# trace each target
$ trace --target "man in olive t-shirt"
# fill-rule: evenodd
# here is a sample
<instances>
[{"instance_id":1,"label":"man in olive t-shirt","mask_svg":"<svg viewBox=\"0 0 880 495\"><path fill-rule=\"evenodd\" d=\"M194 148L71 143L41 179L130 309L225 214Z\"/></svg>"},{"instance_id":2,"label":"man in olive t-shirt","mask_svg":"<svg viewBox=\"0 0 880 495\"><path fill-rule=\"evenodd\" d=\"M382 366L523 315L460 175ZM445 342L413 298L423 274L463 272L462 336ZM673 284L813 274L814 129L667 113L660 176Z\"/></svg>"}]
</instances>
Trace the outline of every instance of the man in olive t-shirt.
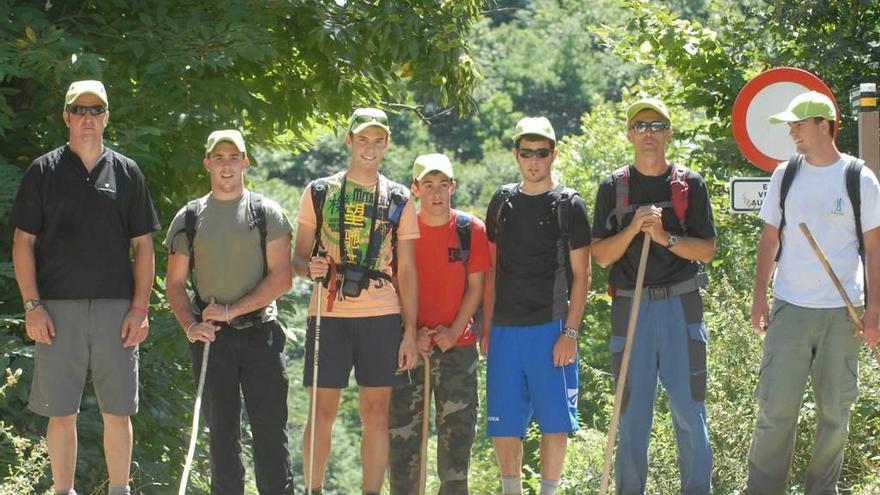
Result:
<instances>
[{"instance_id":1,"label":"man in olive t-shirt","mask_svg":"<svg viewBox=\"0 0 880 495\"><path fill-rule=\"evenodd\" d=\"M180 210L171 224L164 244L170 251L166 285L169 303L190 344L195 375L199 376L204 342L211 342L204 392L204 411L210 431L211 494L243 494L244 476L240 441L241 393L251 423L257 490L262 495L293 494L293 485L286 430L288 381L283 352L285 336L276 318L275 300L290 288L292 276L290 250L292 225L277 203L244 189L243 174L249 165L243 138L238 130L214 131L208 138L203 164L210 176L211 192ZM187 214L193 215L195 231L191 246L186 228ZM194 298L190 300L185 289L192 270Z\"/></svg>"}]
</instances>

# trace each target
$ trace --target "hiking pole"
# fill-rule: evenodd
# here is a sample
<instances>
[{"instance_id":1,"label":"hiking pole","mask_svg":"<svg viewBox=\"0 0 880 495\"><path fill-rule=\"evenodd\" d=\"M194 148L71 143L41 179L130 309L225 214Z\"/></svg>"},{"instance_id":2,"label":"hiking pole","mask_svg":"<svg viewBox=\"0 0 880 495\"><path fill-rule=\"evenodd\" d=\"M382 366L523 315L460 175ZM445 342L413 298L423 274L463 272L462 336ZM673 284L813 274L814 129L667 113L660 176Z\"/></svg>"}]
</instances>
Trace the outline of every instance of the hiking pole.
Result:
<instances>
[{"instance_id":1,"label":"hiking pole","mask_svg":"<svg viewBox=\"0 0 880 495\"><path fill-rule=\"evenodd\" d=\"M205 341L203 347L203 351L194 407L191 436L184 468L179 487L178 495L185 495L186 490L194 456L198 431L201 404L210 351L211 341ZM213 297L210 303L214 303Z\"/></svg>"},{"instance_id":2,"label":"hiking pole","mask_svg":"<svg viewBox=\"0 0 880 495\"><path fill-rule=\"evenodd\" d=\"M320 329L321 321L323 277L319 277L315 279L316 287L316 310L313 352L312 381L311 402L310 406L309 419L310 428L309 439L308 477L306 481L306 494L311 493L312 487L314 469L315 433L316 409L318 380Z\"/></svg>"},{"instance_id":3,"label":"hiking pole","mask_svg":"<svg viewBox=\"0 0 880 495\"><path fill-rule=\"evenodd\" d=\"M612 456L614 451L622 400L628 371L630 356L636 330L636 325L638 318L640 303L651 239L648 234L644 234L644 239L637 274L636 284L632 298L625 345L622 361L615 392L613 413L606 446L604 463L600 486L600 495L605 495L608 488Z\"/></svg>"},{"instance_id":4,"label":"hiking pole","mask_svg":"<svg viewBox=\"0 0 880 495\"><path fill-rule=\"evenodd\" d=\"M861 319L837 276L833 270L824 252L818 244L808 227L805 223L800 223L799 227L804 234L820 262L823 266L844 301L850 317L856 326L857 330L863 327ZM880 350L875 345L872 349L875 358L880 365ZM867 270L867 267L862 268Z\"/></svg>"},{"instance_id":5,"label":"hiking pole","mask_svg":"<svg viewBox=\"0 0 880 495\"><path fill-rule=\"evenodd\" d=\"M427 455L429 424L429 419L431 395L431 373L430 356L423 356L424 366L424 390L423 411L422 432L420 452L420 460L419 495L425 495L426 491L427 463Z\"/></svg>"}]
</instances>

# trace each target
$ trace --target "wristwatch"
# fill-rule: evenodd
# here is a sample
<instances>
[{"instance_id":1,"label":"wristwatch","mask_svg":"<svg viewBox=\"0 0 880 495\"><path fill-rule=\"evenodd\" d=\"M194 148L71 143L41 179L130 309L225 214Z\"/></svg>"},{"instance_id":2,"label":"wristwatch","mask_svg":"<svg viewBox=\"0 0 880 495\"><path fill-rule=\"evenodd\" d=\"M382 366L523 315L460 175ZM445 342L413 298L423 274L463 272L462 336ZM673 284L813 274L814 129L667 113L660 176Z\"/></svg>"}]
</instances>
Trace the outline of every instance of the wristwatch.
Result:
<instances>
[{"instance_id":1,"label":"wristwatch","mask_svg":"<svg viewBox=\"0 0 880 495\"><path fill-rule=\"evenodd\" d=\"M33 310L37 307L43 304L41 300L37 299L30 299L25 301L24 302L24 309L28 312Z\"/></svg>"},{"instance_id":2,"label":"wristwatch","mask_svg":"<svg viewBox=\"0 0 880 495\"><path fill-rule=\"evenodd\" d=\"M578 332L577 328L567 327L563 329L563 334L568 338L572 340L576 340L577 338Z\"/></svg>"},{"instance_id":3,"label":"wristwatch","mask_svg":"<svg viewBox=\"0 0 880 495\"><path fill-rule=\"evenodd\" d=\"M679 241L679 237L671 233L667 235L667 248L671 248L675 246L678 242Z\"/></svg>"}]
</instances>

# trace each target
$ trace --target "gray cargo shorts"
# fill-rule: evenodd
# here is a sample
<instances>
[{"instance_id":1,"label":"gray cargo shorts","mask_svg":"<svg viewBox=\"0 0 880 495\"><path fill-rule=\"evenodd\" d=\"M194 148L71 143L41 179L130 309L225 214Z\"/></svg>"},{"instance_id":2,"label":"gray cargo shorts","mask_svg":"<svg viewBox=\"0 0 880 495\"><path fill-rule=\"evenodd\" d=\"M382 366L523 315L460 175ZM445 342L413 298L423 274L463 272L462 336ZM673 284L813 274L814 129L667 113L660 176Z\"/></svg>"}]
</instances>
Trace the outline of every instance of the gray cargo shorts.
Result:
<instances>
[{"instance_id":1,"label":"gray cargo shorts","mask_svg":"<svg viewBox=\"0 0 880 495\"><path fill-rule=\"evenodd\" d=\"M102 413L123 416L133 415L138 410L138 347L123 348L121 334L122 323L131 305L131 301L123 299L84 299L80 300L45 300L43 303L54 324L55 336L51 345L37 343L34 356L34 370L28 408L37 414L50 417L65 416L78 413L87 375L90 371L99 407Z\"/></svg>"}]
</instances>

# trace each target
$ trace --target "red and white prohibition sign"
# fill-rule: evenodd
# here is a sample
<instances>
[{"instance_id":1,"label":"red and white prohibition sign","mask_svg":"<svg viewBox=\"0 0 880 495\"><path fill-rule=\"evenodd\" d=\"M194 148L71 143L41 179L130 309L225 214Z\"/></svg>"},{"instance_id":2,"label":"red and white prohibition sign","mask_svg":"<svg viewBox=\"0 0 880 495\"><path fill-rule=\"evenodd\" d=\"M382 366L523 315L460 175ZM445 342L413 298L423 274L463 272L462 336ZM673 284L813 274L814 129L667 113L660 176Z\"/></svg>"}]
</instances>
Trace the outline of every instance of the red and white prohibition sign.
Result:
<instances>
[{"instance_id":1,"label":"red and white prohibition sign","mask_svg":"<svg viewBox=\"0 0 880 495\"><path fill-rule=\"evenodd\" d=\"M826 84L816 76L802 69L783 67L765 71L754 78L744 86L738 95L732 110L732 125L734 138L742 154L759 168L767 172L772 172L780 162L787 160L796 150L794 145L788 134L788 126L784 124L769 124L768 119L771 115L784 111L792 98L804 92L812 90L825 94L831 98L839 112L839 107L834 96ZM835 124L835 137L839 124L839 120Z\"/></svg>"}]
</instances>

